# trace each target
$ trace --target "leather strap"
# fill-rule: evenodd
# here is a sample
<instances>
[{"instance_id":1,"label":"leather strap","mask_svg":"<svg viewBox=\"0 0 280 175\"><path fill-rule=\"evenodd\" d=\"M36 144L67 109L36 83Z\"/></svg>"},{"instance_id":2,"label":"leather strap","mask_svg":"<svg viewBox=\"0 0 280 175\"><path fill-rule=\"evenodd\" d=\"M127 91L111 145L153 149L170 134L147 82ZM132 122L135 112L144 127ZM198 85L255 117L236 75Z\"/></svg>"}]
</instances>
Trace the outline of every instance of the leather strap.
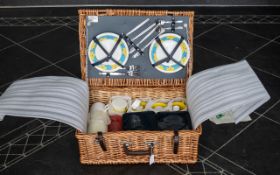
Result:
<instances>
[{"instance_id":1,"label":"leather strap","mask_svg":"<svg viewBox=\"0 0 280 175\"><path fill-rule=\"evenodd\" d=\"M173 144L173 153L176 154L178 153L179 143L179 135L178 131L174 131Z\"/></svg>"},{"instance_id":2,"label":"leather strap","mask_svg":"<svg viewBox=\"0 0 280 175\"><path fill-rule=\"evenodd\" d=\"M106 144L105 146L104 138L102 132L98 132L97 135L96 140L99 144L101 148L103 151L107 151Z\"/></svg>"}]
</instances>

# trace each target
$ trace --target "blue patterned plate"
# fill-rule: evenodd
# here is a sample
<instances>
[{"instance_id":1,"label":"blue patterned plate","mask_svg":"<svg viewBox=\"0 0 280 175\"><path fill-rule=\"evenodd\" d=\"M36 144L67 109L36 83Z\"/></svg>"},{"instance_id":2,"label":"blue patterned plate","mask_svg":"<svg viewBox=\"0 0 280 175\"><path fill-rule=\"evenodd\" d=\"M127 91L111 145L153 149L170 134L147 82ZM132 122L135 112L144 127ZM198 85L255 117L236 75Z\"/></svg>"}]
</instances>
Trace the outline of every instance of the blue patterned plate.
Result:
<instances>
[{"instance_id":1,"label":"blue patterned plate","mask_svg":"<svg viewBox=\"0 0 280 175\"><path fill-rule=\"evenodd\" d=\"M106 32L106 33L99 34L96 38L98 39L100 43L106 50L109 54L112 49L117 41L119 37L119 35L110 32ZM120 64L125 65L128 59L129 55L129 50L127 44L124 39L122 39L119 44L114 53L112 56L115 60L119 62ZM95 63L101 60L106 57L106 55L98 45L93 41L90 42L88 49L88 57L91 64ZM116 64L112 61L110 59L110 61L102 63L102 64L95 66L95 68L103 72L114 72L120 69L121 67Z\"/></svg>"},{"instance_id":2,"label":"blue patterned plate","mask_svg":"<svg viewBox=\"0 0 280 175\"><path fill-rule=\"evenodd\" d=\"M160 41L161 39L162 44L168 53L171 53L174 48L179 41L181 37L180 35L172 33L166 33L159 36ZM183 65L186 65L190 57L190 50L189 46L185 40L183 40L173 57L173 58L179 62ZM158 61L167 57L162 49L156 41L155 39L151 44L149 52L149 56L151 64L158 62ZM158 70L164 73L174 73L179 71L183 68L182 67L174 62L175 61L170 61L169 63L165 62L155 67Z\"/></svg>"}]
</instances>

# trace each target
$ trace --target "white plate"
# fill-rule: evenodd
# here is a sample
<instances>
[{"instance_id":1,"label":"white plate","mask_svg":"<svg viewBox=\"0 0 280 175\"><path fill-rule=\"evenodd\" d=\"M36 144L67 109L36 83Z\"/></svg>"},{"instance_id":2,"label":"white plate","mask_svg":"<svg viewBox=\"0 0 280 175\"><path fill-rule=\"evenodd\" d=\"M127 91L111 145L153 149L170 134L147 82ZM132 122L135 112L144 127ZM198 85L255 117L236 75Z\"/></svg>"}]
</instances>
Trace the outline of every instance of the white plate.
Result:
<instances>
[{"instance_id":1,"label":"white plate","mask_svg":"<svg viewBox=\"0 0 280 175\"><path fill-rule=\"evenodd\" d=\"M114 33L108 32L104 33L102 33L95 37L99 40L100 43L105 49L109 54L117 41L119 37L119 35ZM120 63L120 64L125 65L128 59L129 55L129 50L127 44L124 39L121 39L121 40L113 55L112 54L113 59L114 59ZM98 45L92 40L89 45L88 50L88 57L91 64L95 63L101 60L106 57L106 55L99 45ZM121 67L110 60L110 61L102 63L102 64L95 66L95 68L103 72L114 72L120 69Z\"/></svg>"},{"instance_id":2,"label":"white plate","mask_svg":"<svg viewBox=\"0 0 280 175\"><path fill-rule=\"evenodd\" d=\"M161 39L162 44L168 53L171 53L173 49L177 44L179 41L181 37L180 35L172 33L166 33L159 36L160 41ZM190 50L189 46L186 41L187 40L183 40L174 55L173 58L179 62L183 65L186 66L187 63L190 57ZM151 44L149 52L149 56L151 64L158 62L158 61L167 57L163 50L162 49L156 41L155 39ZM179 71L183 68L182 67L174 62L175 61L170 61L169 63L165 62L155 67L158 70L164 73L174 73Z\"/></svg>"}]
</instances>

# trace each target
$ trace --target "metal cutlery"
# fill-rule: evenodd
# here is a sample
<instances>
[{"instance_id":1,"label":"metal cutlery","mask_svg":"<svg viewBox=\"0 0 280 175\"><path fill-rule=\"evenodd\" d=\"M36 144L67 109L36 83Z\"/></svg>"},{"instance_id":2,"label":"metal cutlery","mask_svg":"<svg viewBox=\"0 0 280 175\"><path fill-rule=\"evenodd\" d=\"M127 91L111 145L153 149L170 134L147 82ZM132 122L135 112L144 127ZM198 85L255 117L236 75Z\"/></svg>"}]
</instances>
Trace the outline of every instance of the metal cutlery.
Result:
<instances>
[{"instance_id":1,"label":"metal cutlery","mask_svg":"<svg viewBox=\"0 0 280 175\"><path fill-rule=\"evenodd\" d=\"M113 72L109 73L103 72L99 72L99 75L103 75L107 77L114 76L129 76L131 77L140 76L140 72L138 71L129 71L125 72Z\"/></svg>"},{"instance_id":2,"label":"metal cutlery","mask_svg":"<svg viewBox=\"0 0 280 175\"><path fill-rule=\"evenodd\" d=\"M138 65L129 65L128 66L124 66L124 67L120 69L122 70L135 71L140 71L140 66Z\"/></svg>"},{"instance_id":3,"label":"metal cutlery","mask_svg":"<svg viewBox=\"0 0 280 175\"><path fill-rule=\"evenodd\" d=\"M183 30L185 28L183 26L179 26L174 28L176 30ZM171 30L173 28L170 27L166 27L163 29L167 30Z\"/></svg>"},{"instance_id":4,"label":"metal cutlery","mask_svg":"<svg viewBox=\"0 0 280 175\"><path fill-rule=\"evenodd\" d=\"M130 31L127 33L126 32L126 36L128 36L135 32L137 30L145 24L151 19L148 18L146 19L142 22L136 26Z\"/></svg>"},{"instance_id":5,"label":"metal cutlery","mask_svg":"<svg viewBox=\"0 0 280 175\"><path fill-rule=\"evenodd\" d=\"M146 33L154 27L157 25L154 23L144 30L134 37L135 38L130 39L129 35L130 35L135 32L141 27L145 24L151 19L148 18L146 19L132 29L132 30L125 34L126 33L121 34L125 37L124 38L129 45L129 49L133 48L138 51L142 53L140 49L136 43L135 44L135 40L136 40L140 37Z\"/></svg>"},{"instance_id":6,"label":"metal cutlery","mask_svg":"<svg viewBox=\"0 0 280 175\"><path fill-rule=\"evenodd\" d=\"M178 26L173 29L172 26L170 27L163 27L163 25L168 24L174 24L174 23L178 24L182 24L183 22L183 20L173 20L167 21L169 20L163 20L159 19L142 31L140 33L130 40L130 41L134 44L130 46L129 53L131 54L137 51L137 52L131 57L136 58L142 54L143 53L139 53L142 52L151 44L154 39L167 30L174 30L174 29L179 30L183 30L185 27L187 31L187 27L185 22L183 26ZM150 20L148 17L146 20L145 20L135 27L129 32L125 35L127 36L135 32L136 31ZM151 39L148 43L141 48L140 49L140 45L146 41L155 31L157 34L156 36ZM137 43L135 43L135 40L139 39L139 38L144 35L146 35ZM125 70L130 70L128 69L127 69Z\"/></svg>"},{"instance_id":7,"label":"metal cutlery","mask_svg":"<svg viewBox=\"0 0 280 175\"><path fill-rule=\"evenodd\" d=\"M189 42L189 38L188 25L187 23L184 23L183 26L185 28L187 37L186 40L188 44Z\"/></svg>"},{"instance_id":8,"label":"metal cutlery","mask_svg":"<svg viewBox=\"0 0 280 175\"><path fill-rule=\"evenodd\" d=\"M169 27L161 27L162 25L167 24L173 22L171 21L158 20L157 22L147 28L134 38L131 40L134 40L138 38L144 34L148 31L151 30L144 38L137 43L136 44L138 47L146 40L156 31L158 32L158 29L163 30L170 30L173 28ZM178 30L182 30L185 28L182 26L177 26L179 27L175 27L174 29ZM129 53L131 54L137 50L133 47L131 48ZM183 23L183 21L181 20L177 21L174 21L178 23ZM132 57L135 58L139 56L139 54L138 54L134 56ZM143 51L142 48L141 50ZM160 29L159 27L160 25Z\"/></svg>"},{"instance_id":9,"label":"metal cutlery","mask_svg":"<svg viewBox=\"0 0 280 175\"><path fill-rule=\"evenodd\" d=\"M136 36L130 40L134 41L144 34L150 30L157 25L154 23L148 27Z\"/></svg>"},{"instance_id":10,"label":"metal cutlery","mask_svg":"<svg viewBox=\"0 0 280 175\"><path fill-rule=\"evenodd\" d=\"M131 76L140 76L140 71L128 71L127 70L126 75Z\"/></svg>"},{"instance_id":11,"label":"metal cutlery","mask_svg":"<svg viewBox=\"0 0 280 175\"><path fill-rule=\"evenodd\" d=\"M161 20L157 20L157 23L161 25L170 24L173 22L171 21ZM180 24L178 23L183 23L183 20L178 20L174 22L177 23Z\"/></svg>"},{"instance_id":12,"label":"metal cutlery","mask_svg":"<svg viewBox=\"0 0 280 175\"><path fill-rule=\"evenodd\" d=\"M160 30L158 34L149 41L149 43L148 43L140 49L143 51L160 35L165 32L165 29L164 28L160 28ZM137 52L131 57L136 58L141 55L139 52Z\"/></svg>"},{"instance_id":13,"label":"metal cutlery","mask_svg":"<svg viewBox=\"0 0 280 175\"><path fill-rule=\"evenodd\" d=\"M142 39L142 40L137 43L138 47L140 45L147 39L156 31L158 31L159 27L158 29L158 26L157 26L152 30L143 38ZM131 48L129 53L131 54L131 53L135 52L136 49L134 47L132 48Z\"/></svg>"}]
</instances>

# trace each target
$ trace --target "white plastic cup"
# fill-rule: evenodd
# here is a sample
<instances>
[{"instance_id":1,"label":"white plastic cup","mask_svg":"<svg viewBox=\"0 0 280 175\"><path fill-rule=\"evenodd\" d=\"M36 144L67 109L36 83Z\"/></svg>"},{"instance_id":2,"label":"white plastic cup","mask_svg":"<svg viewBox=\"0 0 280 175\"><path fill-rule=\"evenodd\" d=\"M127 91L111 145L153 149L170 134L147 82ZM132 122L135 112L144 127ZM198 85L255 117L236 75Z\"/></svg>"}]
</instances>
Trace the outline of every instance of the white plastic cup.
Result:
<instances>
[{"instance_id":1,"label":"white plastic cup","mask_svg":"<svg viewBox=\"0 0 280 175\"><path fill-rule=\"evenodd\" d=\"M89 122L88 129L88 133L93 133L102 132L106 132L108 131L108 127L106 123L105 124L104 120L90 120Z\"/></svg>"},{"instance_id":2,"label":"white plastic cup","mask_svg":"<svg viewBox=\"0 0 280 175\"><path fill-rule=\"evenodd\" d=\"M114 98L113 100L112 98L111 105L114 111L118 112L122 112L122 113L126 112L127 108L128 108L128 104L127 100L126 100L122 98Z\"/></svg>"},{"instance_id":3,"label":"white plastic cup","mask_svg":"<svg viewBox=\"0 0 280 175\"><path fill-rule=\"evenodd\" d=\"M91 112L90 120L102 120L108 125L109 125L111 121L110 122L110 118L107 112L106 111L102 111L96 110Z\"/></svg>"},{"instance_id":4,"label":"white plastic cup","mask_svg":"<svg viewBox=\"0 0 280 175\"><path fill-rule=\"evenodd\" d=\"M99 102L95 102L97 103L94 103L91 107L90 111L92 112L93 111L105 111L105 107L106 108L104 103Z\"/></svg>"}]
</instances>

